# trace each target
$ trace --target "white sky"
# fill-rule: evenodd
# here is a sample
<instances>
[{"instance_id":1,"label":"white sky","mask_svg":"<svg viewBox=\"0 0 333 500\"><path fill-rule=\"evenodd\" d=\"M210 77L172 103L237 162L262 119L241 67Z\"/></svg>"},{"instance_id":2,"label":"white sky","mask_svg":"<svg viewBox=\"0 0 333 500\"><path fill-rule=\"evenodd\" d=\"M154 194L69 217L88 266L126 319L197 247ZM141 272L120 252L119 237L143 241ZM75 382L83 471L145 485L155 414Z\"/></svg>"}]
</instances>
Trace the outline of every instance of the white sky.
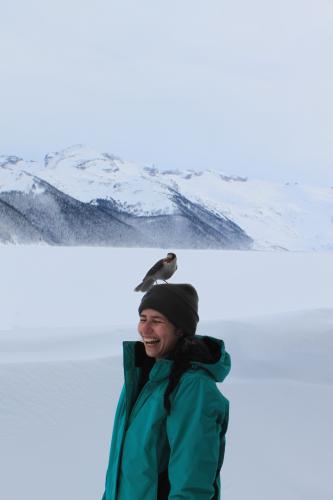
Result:
<instances>
[{"instance_id":1,"label":"white sky","mask_svg":"<svg viewBox=\"0 0 333 500\"><path fill-rule=\"evenodd\" d=\"M278 180L295 180L333 185L333 63L333 2L329 0L171 0L167 2L156 0L1 0L0 56L1 91L0 122L0 154L14 154L39 161L45 153L80 143L142 163L164 168L213 168L224 172Z\"/></svg>"}]
</instances>

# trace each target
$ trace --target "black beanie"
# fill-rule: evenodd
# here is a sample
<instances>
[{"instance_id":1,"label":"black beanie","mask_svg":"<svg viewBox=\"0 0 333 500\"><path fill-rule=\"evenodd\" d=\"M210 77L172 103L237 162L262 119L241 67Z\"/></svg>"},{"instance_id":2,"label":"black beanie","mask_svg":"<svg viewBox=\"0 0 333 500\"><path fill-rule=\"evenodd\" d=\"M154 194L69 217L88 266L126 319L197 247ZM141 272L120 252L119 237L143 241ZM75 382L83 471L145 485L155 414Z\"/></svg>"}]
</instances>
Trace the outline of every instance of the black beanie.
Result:
<instances>
[{"instance_id":1,"label":"black beanie","mask_svg":"<svg viewBox=\"0 0 333 500\"><path fill-rule=\"evenodd\" d=\"M138 310L140 315L144 309L153 309L158 311L168 318L173 325L182 330L183 334L189 336L195 334L197 324L199 320L198 311L198 295L194 287L189 284L159 284L154 286L143 296Z\"/></svg>"}]
</instances>

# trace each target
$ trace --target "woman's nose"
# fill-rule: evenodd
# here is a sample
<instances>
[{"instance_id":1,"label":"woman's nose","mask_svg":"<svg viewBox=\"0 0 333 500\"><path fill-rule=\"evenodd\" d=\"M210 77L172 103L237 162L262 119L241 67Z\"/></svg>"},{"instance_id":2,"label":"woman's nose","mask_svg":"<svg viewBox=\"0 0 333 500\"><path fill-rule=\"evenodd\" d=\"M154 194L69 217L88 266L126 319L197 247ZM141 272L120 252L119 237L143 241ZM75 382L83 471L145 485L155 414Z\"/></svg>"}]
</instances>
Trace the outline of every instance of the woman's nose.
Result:
<instances>
[{"instance_id":1,"label":"woman's nose","mask_svg":"<svg viewBox=\"0 0 333 500\"><path fill-rule=\"evenodd\" d=\"M151 322L147 321L145 321L141 326L141 330L143 333L150 332L152 330L152 326Z\"/></svg>"}]
</instances>

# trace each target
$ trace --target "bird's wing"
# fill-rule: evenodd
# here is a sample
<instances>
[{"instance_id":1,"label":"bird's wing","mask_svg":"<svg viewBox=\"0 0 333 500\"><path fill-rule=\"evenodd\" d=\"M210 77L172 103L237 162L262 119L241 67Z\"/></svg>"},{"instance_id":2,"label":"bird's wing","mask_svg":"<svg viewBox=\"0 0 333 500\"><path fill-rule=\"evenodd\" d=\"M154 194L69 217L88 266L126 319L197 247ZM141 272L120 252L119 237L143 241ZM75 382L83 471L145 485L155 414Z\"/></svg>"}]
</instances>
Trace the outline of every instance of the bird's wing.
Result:
<instances>
[{"instance_id":1,"label":"bird's wing","mask_svg":"<svg viewBox=\"0 0 333 500\"><path fill-rule=\"evenodd\" d=\"M154 278L148 278L144 280L143 281L143 282L138 285L138 286L133 290L137 292L138 291L145 292L149 290L154 284L155 281Z\"/></svg>"},{"instance_id":2,"label":"bird's wing","mask_svg":"<svg viewBox=\"0 0 333 500\"><path fill-rule=\"evenodd\" d=\"M147 277L151 276L161 269L163 267L164 259L161 259L155 263L154 266L151 267L147 273L144 278L144 281Z\"/></svg>"}]
</instances>

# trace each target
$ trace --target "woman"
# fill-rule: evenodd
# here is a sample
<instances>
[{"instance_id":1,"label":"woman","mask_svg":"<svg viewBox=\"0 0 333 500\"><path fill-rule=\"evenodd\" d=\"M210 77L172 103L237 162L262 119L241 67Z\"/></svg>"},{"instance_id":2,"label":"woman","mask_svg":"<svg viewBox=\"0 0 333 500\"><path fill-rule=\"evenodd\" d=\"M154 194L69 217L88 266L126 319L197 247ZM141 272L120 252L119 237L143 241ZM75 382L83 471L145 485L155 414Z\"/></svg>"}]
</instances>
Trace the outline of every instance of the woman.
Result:
<instances>
[{"instance_id":1,"label":"woman","mask_svg":"<svg viewBox=\"0 0 333 500\"><path fill-rule=\"evenodd\" d=\"M137 328L143 342L123 341L124 384L115 417L105 491L103 500L216 500L220 499L220 482L219 475L224 455L225 438L228 422L228 401L220 392L216 384L224 379L230 371L230 356L225 352L223 341L212 337L195 335L198 320L198 296L195 289L189 284L163 284L153 286L143 297L139 307L140 320Z\"/></svg>"}]
</instances>

